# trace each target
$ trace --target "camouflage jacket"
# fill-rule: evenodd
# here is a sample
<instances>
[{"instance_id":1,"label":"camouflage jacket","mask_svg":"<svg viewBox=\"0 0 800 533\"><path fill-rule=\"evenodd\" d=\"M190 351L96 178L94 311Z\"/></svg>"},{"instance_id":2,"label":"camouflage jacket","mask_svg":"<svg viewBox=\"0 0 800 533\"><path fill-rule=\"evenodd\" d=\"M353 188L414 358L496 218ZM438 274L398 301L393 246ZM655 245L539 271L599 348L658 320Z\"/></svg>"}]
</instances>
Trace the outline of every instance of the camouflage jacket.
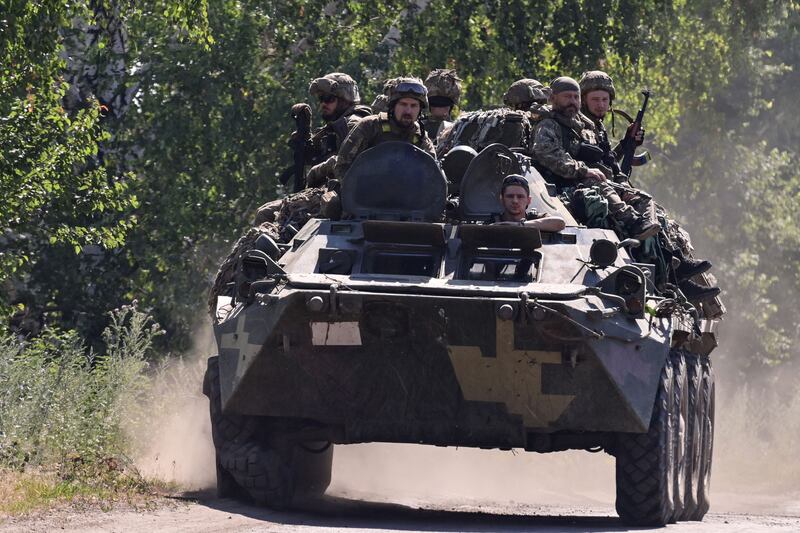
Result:
<instances>
[{"instance_id":1,"label":"camouflage jacket","mask_svg":"<svg viewBox=\"0 0 800 533\"><path fill-rule=\"evenodd\" d=\"M347 171L360 153L367 149L383 142L394 141L410 142L435 158L435 150L433 144L423 128L416 122L412 128L405 129L398 126L385 112L362 119L348 135L341 146L334 169L334 174L337 179L342 180Z\"/></svg>"},{"instance_id":2,"label":"camouflage jacket","mask_svg":"<svg viewBox=\"0 0 800 533\"><path fill-rule=\"evenodd\" d=\"M566 180L580 180L585 178L589 167L583 162L575 158L582 142L597 146L597 136L593 121L581 113L570 119L558 112L554 112L549 116L544 118L538 123L533 142L533 157L535 162L558 178Z\"/></svg>"},{"instance_id":3,"label":"camouflage jacket","mask_svg":"<svg viewBox=\"0 0 800 533\"><path fill-rule=\"evenodd\" d=\"M321 164L317 171L322 175L332 176L337 154L343 142L347 135L359 121L363 118L372 114L371 109L365 106L358 106L354 105L349 108L336 120L328 123L314 132L311 137L308 146L309 153L306 160L312 164Z\"/></svg>"}]
</instances>

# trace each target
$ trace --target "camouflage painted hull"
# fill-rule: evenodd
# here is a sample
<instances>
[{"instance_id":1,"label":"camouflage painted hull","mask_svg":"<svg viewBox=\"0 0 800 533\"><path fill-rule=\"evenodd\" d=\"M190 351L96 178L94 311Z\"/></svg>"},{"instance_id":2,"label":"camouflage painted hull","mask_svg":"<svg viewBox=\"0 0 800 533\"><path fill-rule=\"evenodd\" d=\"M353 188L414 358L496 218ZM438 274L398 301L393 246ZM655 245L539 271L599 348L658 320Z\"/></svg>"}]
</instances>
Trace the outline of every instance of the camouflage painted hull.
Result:
<instances>
[{"instance_id":1,"label":"camouflage painted hull","mask_svg":"<svg viewBox=\"0 0 800 533\"><path fill-rule=\"evenodd\" d=\"M379 441L471 446L541 448L541 434L646 432L650 421L659 376L669 354L670 321L613 317L600 320L590 312L603 305L589 297L537 301L557 313L524 313L525 306L519 299L343 291L285 289L252 305L239 308L215 328L220 355L222 409L239 414L302 419L323 427L323 436L336 443ZM504 321L497 310L504 304L510 305L515 315ZM308 302L316 296L324 302L324 310L310 311Z\"/></svg>"}]
</instances>

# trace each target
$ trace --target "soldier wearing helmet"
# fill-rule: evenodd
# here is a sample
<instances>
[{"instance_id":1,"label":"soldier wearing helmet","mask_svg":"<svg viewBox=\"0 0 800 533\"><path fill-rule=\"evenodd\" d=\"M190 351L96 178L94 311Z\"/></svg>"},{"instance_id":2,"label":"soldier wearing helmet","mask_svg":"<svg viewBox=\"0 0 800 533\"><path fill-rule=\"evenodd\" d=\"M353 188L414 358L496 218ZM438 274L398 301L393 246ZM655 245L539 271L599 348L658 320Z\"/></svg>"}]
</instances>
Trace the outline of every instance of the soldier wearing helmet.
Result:
<instances>
[{"instance_id":1,"label":"soldier wearing helmet","mask_svg":"<svg viewBox=\"0 0 800 533\"><path fill-rule=\"evenodd\" d=\"M607 73L598 70L585 72L579 81L583 113L593 121L597 134L598 147L603 151L602 163L609 168L619 181L627 182L627 177L621 174L619 163L620 154L618 148L612 149L603 120L612 107L616 92L613 80ZM711 262L696 260L682 253L678 246L671 240L666 232L662 232L662 237L658 242L664 244L660 253L666 257L672 256L670 279L676 282L686 297L691 301L698 301L715 297L721 291L716 287L704 287L693 282L690 278L711 268ZM655 206L650 196L639 189L628 187L622 195L623 199L637 210L656 220ZM637 146L643 143L644 129L640 127L636 135ZM669 275L665 272L657 272L656 278L663 280ZM665 218L669 224L670 220L665 214Z\"/></svg>"},{"instance_id":2,"label":"soldier wearing helmet","mask_svg":"<svg viewBox=\"0 0 800 533\"><path fill-rule=\"evenodd\" d=\"M420 79L403 77L397 80L397 84L392 87L388 99L388 111L362 119L345 138L340 149L334 169L336 178L342 179L358 155L365 150L382 142L393 141L409 142L435 157L435 151L432 143L424 128L421 127L419 119L422 111L428 107L427 89Z\"/></svg>"},{"instance_id":3,"label":"soldier wearing helmet","mask_svg":"<svg viewBox=\"0 0 800 533\"><path fill-rule=\"evenodd\" d=\"M428 99L430 107L428 115L424 120L425 129L435 145L439 136L444 130L452 125L451 118L452 109L459 103L461 92L461 80L453 69L435 69L429 73L424 83L428 91Z\"/></svg>"},{"instance_id":4,"label":"soldier wearing helmet","mask_svg":"<svg viewBox=\"0 0 800 533\"><path fill-rule=\"evenodd\" d=\"M506 106L512 109L520 111L529 111L533 107L538 107L546 104L550 95L550 89L537 80L524 78L516 81L511 85L503 96L503 101Z\"/></svg>"},{"instance_id":5,"label":"soldier wearing helmet","mask_svg":"<svg viewBox=\"0 0 800 533\"><path fill-rule=\"evenodd\" d=\"M360 105L360 96L358 86L353 78L343 73L331 73L310 82L309 95L318 101L320 114L326 124L312 134L309 144L309 153L306 160L316 164L309 170L306 176L307 184L312 187L323 185L327 179L332 177L337 154L344 139L349 132L360 119L373 113L369 107Z\"/></svg>"},{"instance_id":6,"label":"soldier wearing helmet","mask_svg":"<svg viewBox=\"0 0 800 533\"><path fill-rule=\"evenodd\" d=\"M607 154L604 159L604 163L616 174L620 173L618 162L620 155L617 147L612 151L607 131L603 122L604 118L611 109L616 93L612 78L606 73L602 71L588 71L583 74L579 81L581 92L582 112L593 121L598 135L598 145ZM636 136L637 146L643 143L644 130L640 129Z\"/></svg>"},{"instance_id":7,"label":"soldier wearing helmet","mask_svg":"<svg viewBox=\"0 0 800 533\"><path fill-rule=\"evenodd\" d=\"M607 202L610 215L614 222L623 228L626 236L644 240L657 234L660 227L656 221L651 197L647 197L650 203L646 210L639 211L624 201L608 181L613 176L599 164L602 151L598 148L597 131L592 120L580 113L581 101L580 87L577 81L569 77L558 77L550 83L551 94L549 100L553 111L538 123L534 137L533 156L537 167L545 178L567 192L590 187L595 188Z\"/></svg>"}]
</instances>

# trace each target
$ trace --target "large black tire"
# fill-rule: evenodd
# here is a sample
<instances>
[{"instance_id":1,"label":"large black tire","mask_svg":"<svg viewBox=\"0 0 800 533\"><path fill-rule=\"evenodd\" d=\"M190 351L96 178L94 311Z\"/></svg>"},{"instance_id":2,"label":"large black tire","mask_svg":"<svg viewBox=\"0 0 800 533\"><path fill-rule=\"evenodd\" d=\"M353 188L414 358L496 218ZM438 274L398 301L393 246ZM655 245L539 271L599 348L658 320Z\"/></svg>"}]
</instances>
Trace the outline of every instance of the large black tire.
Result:
<instances>
[{"instance_id":1,"label":"large black tire","mask_svg":"<svg viewBox=\"0 0 800 533\"><path fill-rule=\"evenodd\" d=\"M663 526L672 519L674 511L675 476L674 449L673 412L675 404L673 394L674 382L672 361L667 360L662 371L653 412L648 432L643 434L629 433L618 433L615 449L616 461L616 482L617 486L616 509L621 519L628 524L647 526Z\"/></svg>"},{"instance_id":2,"label":"large black tire","mask_svg":"<svg viewBox=\"0 0 800 533\"><path fill-rule=\"evenodd\" d=\"M698 506L694 514L690 519L695 520L701 520L710 508L710 485L714 436L715 408L715 378L711 362L707 355L701 358L702 375L701 388L702 409L701 414L702 438L698 494Z\"/></svg>"},{"instance_id":3,"label":"large black tire","mask_svg":"<svg viewBox=\"0 0 800 533\"><path fill-rule=\"evenodd\" d=\"M692 520L698 509L702 447L702 415L703 403L701 395L702 369L699 357L695 354L687 353L685 358L687 370L688 402L688 415L686 437L686 453L687 473L685 487L685 496L683 512L678 520Z\"/></svg>"},{"instance_id":4,"label":"large black tire","mask_svg":"<svg viewBox=\"0 0 800 533\"><path fill-rule=\"evenodd\" d=\"M280 431L268 431L265 422L257 417L223 414L221 406L219 364L218 356L209 358L202 391L209 397L212 432L216 453L218 496L249 499L258 504L275 508L283 508L290 504L295 497L312 497L321 496L330 484L333 446L327 443L298 444L290 442L282 436Z\"/></svg>"},{"instance_id":5,"label":"large black tire","mask_svg":"<svg viewBox=\"0 0 800 533\"><path fill-rule=\"evenodd\" d=\"M673 502L674 510L670 522L675 522L681 519L685 508L686 497L687 463L687 430L689 415L689 406L687 376L687 368L684 351L674 349L671 353L671 359L673 370L673 400L672 413L674 413L673 436L674 487Z\"/></svg>"}]
</instances>

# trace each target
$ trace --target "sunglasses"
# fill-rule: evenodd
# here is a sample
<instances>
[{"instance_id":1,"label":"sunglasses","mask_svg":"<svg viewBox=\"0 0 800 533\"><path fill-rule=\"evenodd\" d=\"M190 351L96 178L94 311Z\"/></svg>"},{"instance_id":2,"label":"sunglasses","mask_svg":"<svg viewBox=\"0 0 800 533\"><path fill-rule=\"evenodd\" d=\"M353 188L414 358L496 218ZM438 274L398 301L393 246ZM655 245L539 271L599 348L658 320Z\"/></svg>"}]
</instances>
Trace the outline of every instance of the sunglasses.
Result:
<instances>
[{"instance_id":1,"label":"sunglasses","mask_svg":"<svg viewBox=\"0 0 800 533\"><path fill-rule=\"evenodd\" d=\"M324 103L330 103L336 100L338 98L337 97L331 94L324 94L320 96L319 97L319 102Z\"/></svg>"}]
</instances>

